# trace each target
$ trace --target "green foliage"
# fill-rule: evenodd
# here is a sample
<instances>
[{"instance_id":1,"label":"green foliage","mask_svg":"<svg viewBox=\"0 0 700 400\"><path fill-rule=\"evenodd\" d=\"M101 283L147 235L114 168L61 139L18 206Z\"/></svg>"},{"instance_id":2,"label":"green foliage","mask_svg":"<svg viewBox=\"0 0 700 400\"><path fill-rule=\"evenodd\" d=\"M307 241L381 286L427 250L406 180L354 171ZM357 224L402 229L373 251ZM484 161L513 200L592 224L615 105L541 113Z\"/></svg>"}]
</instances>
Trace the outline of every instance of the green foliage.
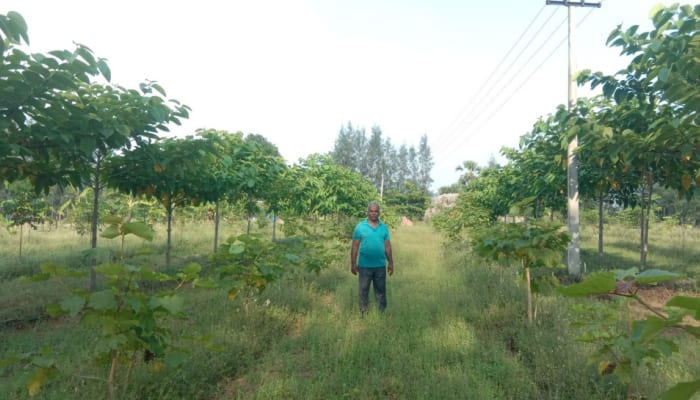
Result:
<instances>
[{"instance_id":1,"label":"green foliage","mask_svg":"<svg viewBox=\"0 0 700 400\"><path fill-rule=\"evenodd\" d=\"M470 231L470 239L474 252L485 259L494 261L506 266L517 263L523 268L527 290L527 307L528 321L533 324L535 313L532 298L533 287L531 279L531 268L538 267L562 267L562 256L571 239L568 233L563 231L561 225L537 223L507 223L488 227L474 228ZM542 284L544 282L546 275L543 275Z\"/></svg>"},{"instance_id":2,"label":"green foliage","mask_svg":"<svg viewBox=\"0 0 700 400\"><path fill-rule=\"evenodd\" d=\"M0 211L5 218L9 219L8 227L18 227L26 224L35 229L37 225L45 222L50 216L51 210L44 197L37 195L34 191L29 181L23 180L8 185L8 199L0 202Z\"/></svg>"},{"instance_id":3,"label":"green foliage","mask_svg":"<svg viewBox=\"0 0 700 400\"><path fill-rule=\"evenodd\" d=\"M526 267L549 266L561 266L562 254L570 240L568 233L562 231L562 227L556 224L534 223L507 223L505 224L497 224L491 227L475 228L470 232L472 245L476 253L484 258L504 263L508 265L515 262Z\"/></svg>"},{"instance_id":4,"label":"green foliage","mask_svg":"<svg viewBox=\"0 0 700 400\"><path fill-rule=\"evenodd\" d=\"M369 202L374 201L379 197L378 192L367 179L363 178L360 174L342 166L336 164L329 157L314 154L290 168L285 178L287 195L282 208L301 216L363 215Z\"/></svg>"},{"instance_id":5,"label":"green foliage","mask_svg":"<svg viewBox=\"0 0 700 400\"><path fill-rule=\"evenodd\" d=\"M432 154L427 142L427 135L422 135L417 151L414 146L401 145L397 150L388 138L383 138L381 128L375 125L371 129L371 135L369 139L364 128L355 126L350 122L341 127L330 156L336 164L358 173L365 178L379 191L386 193L393 191L408 196L414 189L408 186L410 184L416 187L422 192L428 192L432 179L430 175L433 165Z\"/></svg>"},{"instance_id":6,"label":"green foliage","mask_svg":"<svg viewBox=\"0 0 700 400\"><path fill-rule=\"evenodd\" d=\"M700 320L700 300L694 297L682 296L675 296L666 303L665 311L656 309L645 301L638 293L640 285L657 284L664 281L679 278L679 274L661 270L647 270L640 273L635 269L630 270L602 272L589 275L583 282L559 288L561 295L579 297L583 296L602 295L624 298L638 303L651 313L639 321L634 319L628 322L628 327L619 326L614 322L620 320L621 314L616 312L618 304L614 303L605 306L599 305L591 307L577 306L573 311L580 317L575 324L587 330L578 339L584 342L598 344L598 349L590 361L597 363L599 374L613 374L628 386L643 365L653 369L653 361L679 351L677 336L668 334L672 331L682 331L700 340L700 328L696 325ZM679 383L667 391L663 398L676 400L689 399L700 390L700 379L689 382ZM695 324L688 322L687 317L695 320Z\"/></svg>"},{"instance_id":7,"label":"green foliage","mask_svg":"<svg viewBox=\"0 0 700 400\"><path fill-rule=\"evenodd\" d=\"M248 297L261 293L270 283L277 280L286 272L292 272L299 269L318 274L330 264L337 256L337 249L327 247L322 237L312 237L294 236L275 241L263 238L262 234L242 234L228 239L210 259L214 267L212 271L220 282L222 287L228 288L228 295L231 300L235 299L242 292Z\"/></svg>"},{"instance_id":8,"label":"green foliage","mask_svg":"<svg viewBox=\"0 0 700 400\"><path fill-rule=\"evenodd\" d=\"M107 225L101 236L110 239L119 237L122 241L119 263L104 263L95 267L95 271L105 279L109 288L92 292L66 287L68 293L60 302L47 306L47 313L52 317L68 316L79 317L82 325L96 334L95 340L91 342L96 362L107 367L109 371L104 379L108 386L110 398L116 397L117 366L124 366L126 370L121 374L124 385L128 384L130 371L135 363L141 360L149 364L150 371L157 372L166 367L175 368L183 362L185 349L176 345L171 330L163 324L167 318L186 318L183 309L183 298L176 295L176 290L187 284L197 287L214 287L216 283L200 277L201 266L193 263L187 265L173 275L155 271L147 265L138 266L124 260L124 240L127 235L132 235L149 241L153 239L153 232L149 225L142 222L131 222L121 217L113 216L105 218ZM42 354L25 358L24 362L41 367L27 386L30 395L36 394L45 380L56 377L55 362L40 365ZM41 273L24 279L26 281L39 281L53 278L61 280L67 277L78 277L84 273L53 264L42 264ZM165 289L154 292L148 289L154 285Z\"/></svg>"},{"instance_id":9,"label":"green foliage","mask_svg":"<svg viewBox=\"0 0 700 400\"><path fill-rule=\"evenodd\" d=\"M444 209L432 217L431 221L434 227L440 231L446 234L449 239L454 241L459 239L463 233L471 228L488 225L491 223L491 214L489 210L482 207L475 201L475 193L470 191L464 191L458 195L456 202L454 207Z\"/></svg>"},{"instance_id":10,"label":"green foliage","mask_svg":"<svg viewBox=\"0 0 700 400\"><path fill-rule=\"evenodd\" d=\"M400 216L405 216L414 221L418 221L422 220L426 210L430 203L430 192L426 189L420 189L415 183L407 183L402 191L395 190L387 192L383 203L393 208Z\"/></svg>"}]
</instances>

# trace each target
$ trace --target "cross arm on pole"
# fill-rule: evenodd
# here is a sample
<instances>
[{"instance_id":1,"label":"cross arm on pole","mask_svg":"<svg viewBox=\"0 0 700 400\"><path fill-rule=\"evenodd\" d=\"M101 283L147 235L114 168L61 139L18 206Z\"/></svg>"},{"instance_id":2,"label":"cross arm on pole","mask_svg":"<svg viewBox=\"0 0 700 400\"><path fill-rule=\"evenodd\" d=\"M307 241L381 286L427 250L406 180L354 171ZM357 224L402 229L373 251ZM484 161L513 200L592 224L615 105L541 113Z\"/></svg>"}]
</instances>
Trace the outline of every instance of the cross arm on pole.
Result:
<instances>
[{"instance_id":1,"label":"cross arm on pole","mask_svg":"<svg viewBox=\"0 0 700 400\"><path fill-rule=\"evenodd\" d=\"M558 5L569 6L588 7L592 7L601 8L601 2L595 3L591 2L587 2L583 0L579 1L571 0L546 0L546 5Z\"/></svg>"}]
</instances>

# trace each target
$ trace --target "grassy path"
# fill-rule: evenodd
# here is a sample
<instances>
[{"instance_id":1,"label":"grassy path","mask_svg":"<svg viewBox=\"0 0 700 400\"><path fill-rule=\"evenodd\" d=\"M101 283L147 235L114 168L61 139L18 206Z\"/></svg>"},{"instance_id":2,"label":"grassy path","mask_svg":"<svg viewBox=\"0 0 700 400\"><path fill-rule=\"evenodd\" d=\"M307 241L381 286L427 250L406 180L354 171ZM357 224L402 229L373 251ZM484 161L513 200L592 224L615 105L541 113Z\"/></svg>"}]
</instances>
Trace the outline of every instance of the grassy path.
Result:
<instances>
[{"instance_id":1,"label":"grassy path","mask_svg":"<svg viewBox=\"0 0 700 400\"><path fill-rule=\"evenodd\" d=\"M150 365L138 362L119 400L232 399L440 399L514 399L626 399L623 387L599 376L594 366L586 365L587 351L576 340L570 328L571 313L562 298L542 298L535 327L525 323L525 293L518 281L517 271L486 267L463 254L443 251L441 237L428 225L396 228L392 233L396 272L388 280L388 310L383 314L372 312L360 319L357 302L357 278L349 272L350 241L346 247L347 258L316 276L295 272L270 285L258 298L229 300L226 288L186 292L187 319L168 322L175 338L210 336L214 350L197 343L187 347L187 363L157 373L149 372ZM71 398L107 399L104 383L90 377L103 377L106 369L91 362L95 334L71 318L0 330L0 361L6 354L29 352L45 346L64 354L58 357L61 378L42 388L40 399L52 400ZM677 358L657 367L658 375L640 374L634 384L637 391L656 399L667 374L673 382L700 374L696 359L689 361ZM25 387L32 374L28 369L18 378L0 373L0 399L29 400ZM43 285L24 288L34 297L58 294Z\"/></svg>"},{"instance_id":2,"label":"grassy path","mask_svg":"<svg viewBox=\"0 0 700 400\"><path fill-rule=\"evenodd\" d=\"M440 238L429 226L417 225L394 230L392 240L395 257L395 274L388 281L388 310L383 316L373 311L364 319L359 318L357 303L357 278L350 274L348 265L342 265L342 271L325 272L319 280L317 292L321 294L309 312L300 317L296 331L291 337L276 344L253 373L233 381L225 397L268 399L322 399L341 398L414 399L478 399L495 398L498 388L494 388L478 375L490 373L477 365L484 356L473 357L475 352L490 351L479 347L474 330L465 319L462 279L447 268L440 246ZM503 355L494 355L493 359L498 361Z\"/></svg>"}]
</instances>

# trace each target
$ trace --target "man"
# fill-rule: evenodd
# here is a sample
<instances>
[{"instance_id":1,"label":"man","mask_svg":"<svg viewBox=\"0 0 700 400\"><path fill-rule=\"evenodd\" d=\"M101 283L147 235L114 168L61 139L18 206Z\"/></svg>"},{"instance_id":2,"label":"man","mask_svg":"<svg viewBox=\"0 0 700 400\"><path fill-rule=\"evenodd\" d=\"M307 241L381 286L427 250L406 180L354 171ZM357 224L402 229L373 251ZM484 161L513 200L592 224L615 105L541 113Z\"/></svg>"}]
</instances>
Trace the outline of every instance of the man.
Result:
<instances>
[{"instance_id":1,"label":"man","mask_svg":"<svg viewBox=\"0 0 700 400\"><path fill-rule=\"evenodd\" d=\"M386 292L386 284L387 262L389 276L393 274L393 262L392 251L388 226L379 220L380 206L375 202L371 202L368 206L366 219L357 224L353 232L351 252L351 271L353 275L359 274L359 307L363 315L368 309L370 283L373 287L375 298L380 312L384 311L387 305Z\"/></svg>"}]
</instances>

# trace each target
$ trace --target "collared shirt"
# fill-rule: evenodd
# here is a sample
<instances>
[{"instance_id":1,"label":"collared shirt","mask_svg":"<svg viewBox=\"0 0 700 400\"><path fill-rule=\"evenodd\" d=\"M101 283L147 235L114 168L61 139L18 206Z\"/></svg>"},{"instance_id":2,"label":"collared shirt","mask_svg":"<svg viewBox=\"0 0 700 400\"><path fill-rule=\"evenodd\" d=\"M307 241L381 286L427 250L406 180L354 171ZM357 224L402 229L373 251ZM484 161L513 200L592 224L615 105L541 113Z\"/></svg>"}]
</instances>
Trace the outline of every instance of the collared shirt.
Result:
<instances>
[{"instance_id":1,"label":"collared shirt","mask_svg":"<svg viewBox=\"0 0 700 400\"><path fill-rule=\"evenodd\" d=\"M387 225L380 220L375 228L369 224L367 218L357 224L354 230L352 239L360 241L358 267L371 268L386 267L385 241L390 241L390 235Z\"/></svg>"}]
</instances>

